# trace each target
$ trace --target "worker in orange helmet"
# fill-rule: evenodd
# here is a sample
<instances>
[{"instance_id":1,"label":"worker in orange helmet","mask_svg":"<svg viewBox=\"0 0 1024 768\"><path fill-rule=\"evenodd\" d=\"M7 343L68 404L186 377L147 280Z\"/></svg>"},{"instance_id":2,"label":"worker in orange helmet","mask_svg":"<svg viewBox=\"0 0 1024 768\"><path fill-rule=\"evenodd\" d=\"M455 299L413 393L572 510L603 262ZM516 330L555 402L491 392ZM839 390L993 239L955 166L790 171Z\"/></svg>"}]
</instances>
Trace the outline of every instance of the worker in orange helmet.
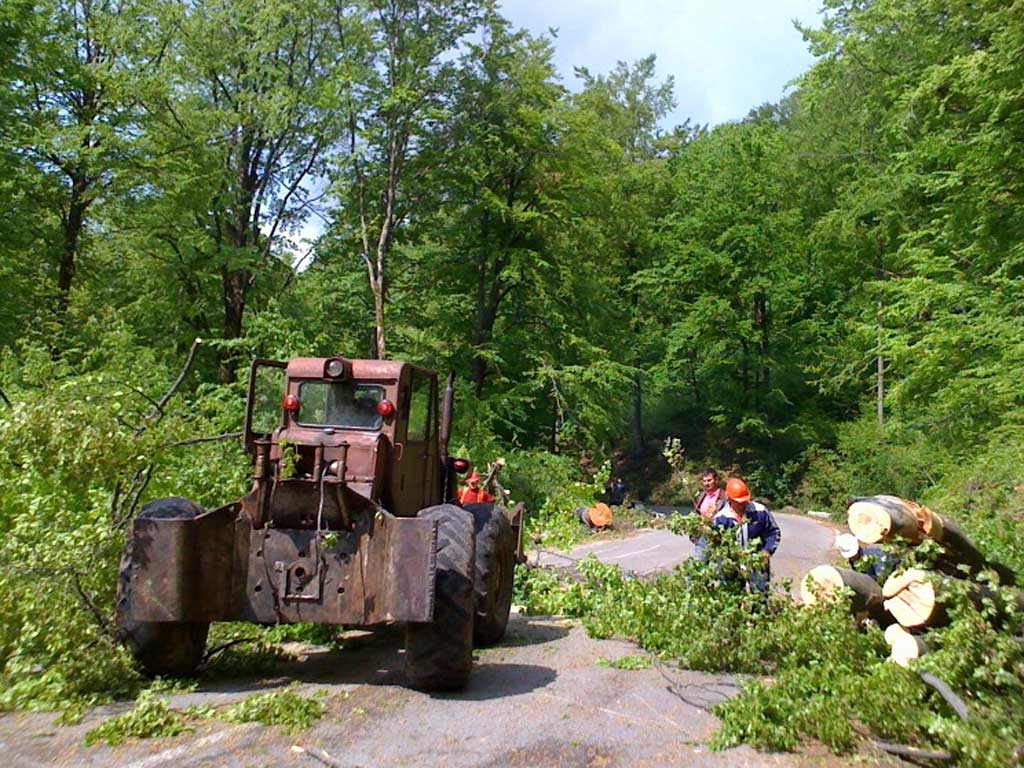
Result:
<instances>
[{"instance_id":1,"label":"worker in orange helmet","mask_svg":"<svg viewBox=\"0 0 1024 768\"><path fill-rule=\"evenodd\" d=\"M458 496L458 501L460 505L464 506L468 504L481 503L490 503L494 501L494 496L480 487L481 478L478 472L474 471L467 478L467 486L461 489Z\"/></svg>"},{"instance_id":2,"label":"worker in orange helmet","mask_svg":"<svg viewBox=\"0 0 1024 768\"><path fill-rule=\"evenodd\" d=\"M751 573L747 582L750 587L762 593L767 594L770 578L770 560L781 542L781 532L777 523L768 509L762 504L752 501L750 491L743 480L733 476L727 481L725 491L727 503L723 508L717 511L711 523L715 527L728 529L735 528L741 546L745 548L750 547L762 553L763 567Z\"/></svg>"}]
</instances>

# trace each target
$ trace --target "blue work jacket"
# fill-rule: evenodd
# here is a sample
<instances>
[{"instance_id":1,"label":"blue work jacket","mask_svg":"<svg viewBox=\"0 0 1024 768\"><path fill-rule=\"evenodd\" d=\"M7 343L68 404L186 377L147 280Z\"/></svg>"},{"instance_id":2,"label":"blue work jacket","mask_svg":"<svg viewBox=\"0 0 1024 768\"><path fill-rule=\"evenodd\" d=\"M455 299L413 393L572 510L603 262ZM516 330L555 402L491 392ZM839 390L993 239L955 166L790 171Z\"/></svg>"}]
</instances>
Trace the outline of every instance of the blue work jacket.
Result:
<instances>
[{"instance_id":1,"label":"blue work jacket","mask_svg":"<svg viewBox=\"0 0 1024 768\"><path fill-rule=\"evenodd\" d=\"M742 543L746 544L757 539L756 550L761 551L767 551L771 556L775 553L781 541L781 532L776 521L768 509L762 504L751 501L746 504L743 514L743 523L745 531L741 529ZM729 513L732 507L728 505L712 519L712 525L717 527L732 528L738 526L736 521Z\"/></svg>"}]
</instances>

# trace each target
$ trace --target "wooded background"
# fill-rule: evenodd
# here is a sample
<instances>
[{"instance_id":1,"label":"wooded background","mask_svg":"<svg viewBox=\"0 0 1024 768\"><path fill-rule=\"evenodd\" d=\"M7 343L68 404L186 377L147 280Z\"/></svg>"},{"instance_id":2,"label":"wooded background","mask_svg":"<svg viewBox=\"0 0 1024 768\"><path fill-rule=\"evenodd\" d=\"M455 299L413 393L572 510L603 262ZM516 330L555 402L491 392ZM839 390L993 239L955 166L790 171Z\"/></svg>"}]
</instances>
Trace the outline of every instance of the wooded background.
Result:
<instances>
[{"instance_id":1,"label":"wooded background","mask_svg":"<svg viewBox=\"0 0 1024 768\"><path fill-rule=\"evenodd\" d=\"M691 456L738 464L775 498L796 487L809 466L841 467L852 452L873 483L912 496L964 462L1019 435L1022 408L1018 372L1024 353L1021 315L1023 6L1007 2L827 2L823 27L802 30L817 60L783 102L755 108L744 120L710 129L689 124L665 131L662 120L673 105L672 78L659 76L652 57L562 83L552 65L553 40L514 29L491 2L225 0L186 4L159 0L7 1L0 11L0 86L0 249L2 385L10 400L28 399L43 379L104 370L153 396L124 360L142 355L169 380L197 335L206 340L185 393L232 383L251 355L334 354L407 358L460 375L463 404L501 444L594 455L679 435ZM40 371L26 362L43 350L59 367Z\"/></svg>"},{"instance_id":2,"label":"wooded background","mask_svg":"<svg viewBox=\"0 0 1024 768\"><path fill-rule=\"evenodd\" d=\"M181 494L209 507L245 491L247 459L236 440L195 441L241 429L244 371L252 357L337 354L409 359L459 378L454 453L485 462L507 457L506 485L542 520L564 519L601 485L581 473L614 457L616 471L661 463L662 441L670 437L675 478L708 462L743 475L759 499L839 511L848 497L883 493L922 499L959 522L985 554L1024 574L1024 5L1023 0L825 0L821 27L802 30L816 61L779 104L764 104L733 124L666 128L674 87L651 57L561 81L552 63L554 39L514 28L488 0L4 0L0 5L0 627L0 707L75 707L136 691L140 682L109 632L118 555L128 523L147 499ZM1020 646L1008 635L981 702L1015 722L1012 740L1001 720L957 752L970 765L1022 741ZM947 681L974 685L1000 639L973 623L954 624L946 649L963 667ZM793 664L843 682L835 667L875 653L843 615L828 664ZM775 614L782 648L822 646L821 618L794 614L792 636ZM741 699L725 739L791 749L797 737L729 730L752 722ZM780 679L762 695L806 699L805 687L785 688ZM672 615L686 617L695 594L680 587ZM763 647L732 642L753 666ZM864 687L913 699L890 684ZM685 484L660 491L685 502ZM744 607L735 625L746 633L751 613ZM630 483L656 482L637 470Z\"/></svg>"}]
</instances>

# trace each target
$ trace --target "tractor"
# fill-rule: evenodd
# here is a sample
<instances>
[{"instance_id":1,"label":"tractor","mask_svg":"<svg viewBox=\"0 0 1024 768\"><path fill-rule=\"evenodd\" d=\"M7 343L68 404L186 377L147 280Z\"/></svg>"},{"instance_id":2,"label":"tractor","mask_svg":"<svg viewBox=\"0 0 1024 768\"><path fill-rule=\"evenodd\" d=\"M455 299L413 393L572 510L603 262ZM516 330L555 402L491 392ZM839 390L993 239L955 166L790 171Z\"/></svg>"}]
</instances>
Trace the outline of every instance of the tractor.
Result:
<instances>
[{"instance_id":1,"label":"tractor","mask_svg":"<svg viewBox=\"0 0 1024 768\"><path fill-rule=\"evenodd\" d=\"M202 661L211 621L243 621L266 625L304 622L363 628L399 623L405 624L405 662L407 683L422 690L451 690L465 687L471 671L473 646L496 643L504 634L510 613L514 564L522 559L521 531L523 511L490 504L456 505L456 475L469 470L469 461L448 456L454 394L451 375L441 398L437 373L406 362L335 357L253 361L250 369L242 440L252 462L252 487L244 497L209 511L180 496L146 503L133 523L123 554L117 591L116 632L142 669L151 675L188 676Z\"/></svg>"}]
</instances>

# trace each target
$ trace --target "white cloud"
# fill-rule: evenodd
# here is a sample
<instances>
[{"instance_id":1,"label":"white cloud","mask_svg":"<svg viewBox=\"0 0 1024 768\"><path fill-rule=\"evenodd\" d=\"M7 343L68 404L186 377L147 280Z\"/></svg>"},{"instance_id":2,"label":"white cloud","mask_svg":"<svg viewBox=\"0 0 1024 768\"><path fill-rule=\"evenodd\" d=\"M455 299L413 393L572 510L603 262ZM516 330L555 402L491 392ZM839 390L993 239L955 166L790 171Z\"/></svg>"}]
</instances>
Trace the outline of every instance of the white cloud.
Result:
<instances>
[{"instance_id":1,"label":"white cloud","mask_svg":"<svg viewBox=\"0 0 1024 768\"><path fill-rule=\"evenodd\" d=\"M786 83L807 70L813 60L792 20L818 26L820 0L721 0L712 3L699 0L634 0L628 4L611 0L575 0L559 3L548 0L503 0L503 16L539 35L551 27L558 27L555 62L567 85L574 88L573 67L583 65L595 73L607 72L620 60L632 62L653 52L657 57L659 78L674 75L678 108L666 123L672 125L691 117L694 122L714 124L743 117L750 109L765 102L775 102L783 95Z\"/></svg>"}]
</instances>

